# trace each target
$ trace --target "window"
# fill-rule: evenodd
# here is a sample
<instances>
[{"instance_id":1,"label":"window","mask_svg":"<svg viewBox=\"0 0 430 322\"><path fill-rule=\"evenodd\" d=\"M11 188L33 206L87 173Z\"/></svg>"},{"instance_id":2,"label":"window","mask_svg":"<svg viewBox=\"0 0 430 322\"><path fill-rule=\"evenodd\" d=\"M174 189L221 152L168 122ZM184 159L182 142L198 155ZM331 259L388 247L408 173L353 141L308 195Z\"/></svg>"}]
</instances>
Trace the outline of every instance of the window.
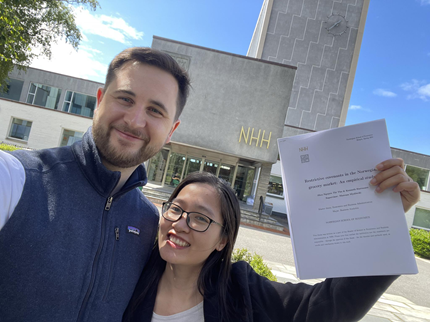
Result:
<instances>
[{"instance_id":1,"label":"window","mask_svg":"<svg viewBox=\"0 0 430 322\"><path fill-rule=\"evenodd\" d=\"M19 139L26 141L28 141L30 130L31 130L32 122L15 118L13 118L12 123L11 129L10 130L9 137Z\"/></svg>"},{"instance_id":2,"label":"window","mask_svg":"<svg viewBox=\"0 0 430 322\"><path fill-rule=\"evenodd\" d=\"M283 189L282 182L282 178L278 176L275 176L271 175L269 180L268 193L275 194L281 196L283 196Z\"/></svg>"},{"instance_id":3,"label":"window","mask_svg":"<svg viewBox=\"0 0 430 322\"><path fill-rule=\"evenodd\" d=\"M407 164L405 172L416 182L419 184L421 190L428 190L429 175L430 171L430 170L413 166Z\"/></svg>"},{"instance_id":4,"label":"window","mask_svg":"<svg viewBox=\"0 0 430 322\"><path fill-rule=\"evenodd\" d=\"M45 107L53 109L58 109L58 105L61 94L61 89L35 83L31 83L30 86L27 98L27 103L34 105Z\"/></svg>"},{"instance_id":5,"label":"window","mask_svg":"<svg viewBox=\"0 0 430 322\"><path fill-rule=\"evenodd\" d=\"M1 88L0 89L0 97L17 101L19 101L24 82L20 80L10 79L9 79L6 86Z\"/></svg>"},{"instance_id":6,"label":"window","mask_svg":"<svg viewBox=\"0 0 430 322\"><path fill-rule=\"evenodd\" d=\"M412 226L413 226L417 228L423 228L429 230L430 230L430 210L416 207L415 212L414 218Z\"/></svg>"},{"instance_id":7,"label":"window","mask_svg":"<svg viewBox=\"0 0 430 322\"><path fill-rule=\"evenodd\" d=\"M63 111L75 114L89 117L93 117L95 106L96 108L96 98L97 97L78 93L70 91L67 91L64 101L63 107Z\"/></svg>"},{"instance_id":8,"label":"window","mask_svg":"<svg viewBox=\"0 0 430 322\"><path fill-rule=\"evenodd\" d=\"M62 140L60 144L60 146L66 146L71 145L75 142L81 140L83 135L83 132L68 130L64 129L63 132Z\"/></svg>"}]
</instances>

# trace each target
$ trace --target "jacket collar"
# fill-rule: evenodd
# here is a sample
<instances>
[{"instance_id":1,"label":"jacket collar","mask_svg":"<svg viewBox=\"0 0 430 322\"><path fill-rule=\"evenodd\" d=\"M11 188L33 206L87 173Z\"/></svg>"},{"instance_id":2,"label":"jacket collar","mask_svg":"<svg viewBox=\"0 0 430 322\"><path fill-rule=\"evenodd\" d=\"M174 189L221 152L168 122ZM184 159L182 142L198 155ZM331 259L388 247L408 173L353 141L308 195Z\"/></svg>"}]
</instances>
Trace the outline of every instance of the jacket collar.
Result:
<instances>
[{"instance_id":1,"label":"jacket collar","mask_svg":"<svg viewBox=\"0 0 430 322\"><path fill-rule=\"evenodd\" d=\"M92 127L90 127L84 135L81 141L77 142L72 145L72 150L84 175L92 185L102 196L109 197L114 189L121 176L120 171L110 171L102 164L98 149L95 144L92 133ZM145 167L141 163L132 174L122 188L117 194L122 194L136 187L147 185L147 177Z\"/></svg>"}]
</instances>

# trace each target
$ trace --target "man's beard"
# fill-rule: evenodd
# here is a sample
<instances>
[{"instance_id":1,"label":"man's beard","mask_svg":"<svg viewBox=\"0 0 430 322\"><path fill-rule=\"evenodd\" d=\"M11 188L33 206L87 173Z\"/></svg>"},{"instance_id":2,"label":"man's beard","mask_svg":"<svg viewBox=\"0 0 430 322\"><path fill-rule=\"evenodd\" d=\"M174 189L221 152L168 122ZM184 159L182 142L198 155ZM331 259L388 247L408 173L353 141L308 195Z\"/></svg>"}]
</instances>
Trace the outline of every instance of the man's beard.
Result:
<instances>
[{"instance_id":1,"label":"man's beard","mask_svg":"<svg viewBox=\"0 0 430 322\"><path fill-rule=\"evenodd\" d=\"M131 129L126 125L119 127L115 127L120 131L131 134L143 140L143 146L138 151L131 153L121 152L110 143L110 135L113 129L110 125L107 129L95 121L92 128L93 137L97 148L101 157L110 164L119 168L129 168L137 166L154 156L161 148L158 149L154 147L149 146L149 139L138 132Z\"/></svg>"}]
</instances>

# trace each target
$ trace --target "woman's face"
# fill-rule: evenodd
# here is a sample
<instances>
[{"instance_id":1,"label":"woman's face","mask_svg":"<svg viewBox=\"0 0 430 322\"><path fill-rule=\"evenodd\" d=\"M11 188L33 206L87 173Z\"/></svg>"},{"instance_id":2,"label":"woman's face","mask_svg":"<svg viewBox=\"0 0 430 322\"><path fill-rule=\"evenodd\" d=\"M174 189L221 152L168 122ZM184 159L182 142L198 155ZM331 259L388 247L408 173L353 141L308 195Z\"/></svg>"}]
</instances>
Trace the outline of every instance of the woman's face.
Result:
<instances>
[{"instance_id":1,"label":"woman's face","mask_svg":"<svg viewBox=\"0 0 430 322\"><path fill-rule=\"evenodd\" d=\"M161 216L158 242L161 257L168 263L172 264L181 265L202 266L205 261L214 250L221 251L225 245L227 239L221 236L222 227L213 222L205 232L198 232L189 228L186 222L186 217L188 214L184 213L179 221L173 222L167 220ZM219 196L216 190L208 184L200 183L193 183L184 187L172 202L188 212L198 212L207 216L222 225L224 224L221 212Z\"/></svg>"}]
</instances>

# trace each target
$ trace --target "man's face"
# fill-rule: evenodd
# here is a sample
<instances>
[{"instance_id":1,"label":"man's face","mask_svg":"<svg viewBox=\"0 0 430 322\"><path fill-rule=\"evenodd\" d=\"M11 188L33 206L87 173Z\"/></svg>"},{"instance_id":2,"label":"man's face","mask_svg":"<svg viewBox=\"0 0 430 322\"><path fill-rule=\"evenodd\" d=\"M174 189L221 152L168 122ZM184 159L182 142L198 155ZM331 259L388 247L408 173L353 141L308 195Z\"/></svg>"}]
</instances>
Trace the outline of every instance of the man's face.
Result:
<instances>
[{"instance_id":1,"label":"man's face","mask_svg":"<svg viewBox=\"0 0 430 322\"><path fill-rule=\"evenodd\" d=\"M129 62L116 72L116 76L104 91L99 89L97 95L97 103L93 123L93 134L95 142L105 165L123 168L129 168L137 166L155 155L170 139L179 122L174 120L178 93L178 87L177 82L171 74L153 66L133 62Z\"/></svg>"}]
</instances>

